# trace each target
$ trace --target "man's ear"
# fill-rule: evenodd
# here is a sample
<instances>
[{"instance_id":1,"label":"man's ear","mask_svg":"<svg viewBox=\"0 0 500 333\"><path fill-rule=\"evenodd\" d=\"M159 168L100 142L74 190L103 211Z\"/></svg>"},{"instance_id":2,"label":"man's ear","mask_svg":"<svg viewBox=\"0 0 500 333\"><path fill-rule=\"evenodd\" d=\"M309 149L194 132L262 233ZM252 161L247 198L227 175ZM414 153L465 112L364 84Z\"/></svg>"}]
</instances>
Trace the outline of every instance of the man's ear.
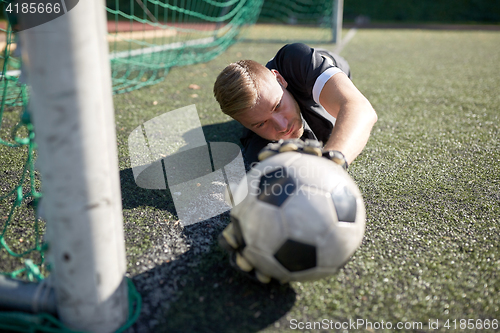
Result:
<instances>
[{"instance_id":1,"label":"man's ear","mask_svg":"<svg viewBox=\"0 0 500 333\"><path fill-rule=\"evenodd\" d=\"M273 73L277 80L280 85L284 88L286 88L288 84L287 82L277 70L273 69L270 71Z\"/></svg>"}]
</instances>

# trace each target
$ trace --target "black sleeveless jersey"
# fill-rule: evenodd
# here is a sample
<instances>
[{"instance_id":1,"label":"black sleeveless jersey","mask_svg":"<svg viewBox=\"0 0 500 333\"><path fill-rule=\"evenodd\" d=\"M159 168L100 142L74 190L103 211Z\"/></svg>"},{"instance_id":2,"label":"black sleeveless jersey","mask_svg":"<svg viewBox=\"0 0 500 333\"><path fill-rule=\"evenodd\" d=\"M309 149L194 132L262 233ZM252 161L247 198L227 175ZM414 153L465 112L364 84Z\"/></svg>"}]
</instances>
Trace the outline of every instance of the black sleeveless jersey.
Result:
<instances>
[{"instance_id":1,"label":"black sleeveless jersey","mask_svg":"<svg viewBox=\"0 0 500 333\"><path fill-rule=\"evenodd\" d=\"M326 81L333 75L341 71L350 76L349 64L341 57L326 50L313 48L301 43L287 44L279 50L276 55L266 64L267 68L277 70L287 82L287 89L295 99L300 108L304 126L304 134L301 139L315 139L325 143L328 139L334 126L335 118L328 114L319 103L319 95ZM246 128L242 137L243 155L247 166L257 161L257 156L261 149L271 141L262 138Z\"/></svg>"}]
</instances>

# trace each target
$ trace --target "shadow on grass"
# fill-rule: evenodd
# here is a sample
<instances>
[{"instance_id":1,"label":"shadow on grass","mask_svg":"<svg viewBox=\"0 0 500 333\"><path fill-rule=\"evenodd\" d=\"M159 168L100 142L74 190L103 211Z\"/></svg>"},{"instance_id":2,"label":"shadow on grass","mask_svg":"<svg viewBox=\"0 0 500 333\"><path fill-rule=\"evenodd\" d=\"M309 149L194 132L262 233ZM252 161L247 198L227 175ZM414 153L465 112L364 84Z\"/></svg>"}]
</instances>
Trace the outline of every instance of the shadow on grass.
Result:
<instances>
[{"instance_id":1,"label":"shadow on grass","mask_svg":"<svg viewBox=\"0 0 500 333\"><path fill-rule=\"evenodd\" d=\"M130 209L142 206L149 206L161 209L167 210L172 214L177 216L172 198L169 188L165 190L159 190L145 189L137 186L132 169L128 168L120 171L120 175L122 196L122 205L124 209ZM236 121L233 120L228 122L202 126L203 131L207 142L228 142L240 145L239 139L241 135L243 127ZM163 178L163 174L158 175Z\"/></svg>"},{"instance_id":2,"label":"shadow on grass","mask_svg":"<svg viewBox=\"0 0 500 333\"><path fill-rule=\"evenodd\" d=\"M166 210L175 215L176 215L174 204L169 189L163 190L144 189L136 185L134 178L132 169L128 168L120 171L120 176L122 199L122 205L123 209L130 209L143 206L148 206Z\"/></svg>"},{"instance_id":3,"label":"shadow on grass","mask_svg":"<svg viewBox=\"0 0 500 333\"><path fill-rule=\"evenodd\" d=\"M174 246L188 250L169 261L165 262L133 277L133 281L142 297L143 301L141 316L131 329L135 332L255 332L268 326L283 317L294 305L296 297L295 291L288 285L271 284L263 285L253 281L231 268L228 256L218 245L217 237L229 221L229 211L220 215L183 228L180 236L174 238L184 243ZM150 190L137 187L131 168L120 171L123 209L149 206L168 211L175 215L175 210L170 190ZM210 142L227 142L239 144L242 127L236 120L202 127L206 140Z\"/></svg>"},{"instance_id":4,"label":"shadow on grass","mask_svg":"<svg viewBox=\"0 0 500 333\"><path fill-rule=\"evenodd\" d=\"M130 331L139 332L254 332L263 329L283 317L294 305L296 296L295 291L288 285L271 284L263 285L253 281L231 268L228 256L218 245L217 237L229 221L229 211L220 215L181 229L180 235L172 238L180 243L173 246L181 254L133 277L133 281L142 297L143 305L140 317ZM120 171L123 209L150 206L162 210L166 210L175 215L175 209L170 190L152 190L140 188L135 181L131 168ZM202 127L207 142L227 142L239 144L242 127L236 120ZM168 237L162 241L168 241Z\"/></svg>"},{"instance_id":5,"label":"shadow on grass","mask_svg":"<svg viewBox=\"0 0 500 333\"><path fill-rule=\"evenodd\" d=\"M157 309L145 309L145 316L149 314L158 321L156 326L147 328L159 332L253 332L258 331L276 322L293 307L296 297L295 291L287 284L281 285L276 282L268 285L262 285L244 276L230 267L227 254L219 247L216 237L222 229L223 225L213 221L224 219L224 216L186 227L183 232L187 239L191 240L190 250L171 262L165 263L133 278L146 304L151 305L156 293L170 293L166 300L159 304ZM206 240L207 250L202 254L203 242L198 241L201 234ZM160 297L165 299L165 294Z\"/></svg>"},{"instance_id":6,"label":"shadow on grass","mask_svg":"<svg viewBox=\"0 0 500 333\"><path fill-rule=\"evenodd\" d=\"M202 126L205 137L207 141L216 142L229 142L234 143L241 146L240 142L240 138L242 133L243 127L240 123L235 120L232 120L227 122L208 125Z\"/></svg>"}]
</instances>

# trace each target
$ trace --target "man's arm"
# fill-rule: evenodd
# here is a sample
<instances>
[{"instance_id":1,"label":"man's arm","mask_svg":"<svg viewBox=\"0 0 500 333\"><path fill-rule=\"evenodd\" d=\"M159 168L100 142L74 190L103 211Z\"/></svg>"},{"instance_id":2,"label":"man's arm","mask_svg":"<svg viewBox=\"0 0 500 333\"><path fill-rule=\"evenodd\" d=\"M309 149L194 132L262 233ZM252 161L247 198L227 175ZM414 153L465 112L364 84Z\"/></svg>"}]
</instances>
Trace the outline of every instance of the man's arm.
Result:
<instances>
[{"instance_id":1,"label":"man's arm","mask_svg":"<svg viewBox=\"0 0 500 333\"><path fill-rule=\"evenodd\" d=\"M350 79L343 73L338 73L329 78L322 90L319 97L320 103L332 116L336 118L336 122L330 138L323 148L327 150L337 150L343 153L346 159L349 164L358 156L365 146L368 140L372 128L377 119L377 115L370 103L354 85Z\"/></svg>"}]
</instances>

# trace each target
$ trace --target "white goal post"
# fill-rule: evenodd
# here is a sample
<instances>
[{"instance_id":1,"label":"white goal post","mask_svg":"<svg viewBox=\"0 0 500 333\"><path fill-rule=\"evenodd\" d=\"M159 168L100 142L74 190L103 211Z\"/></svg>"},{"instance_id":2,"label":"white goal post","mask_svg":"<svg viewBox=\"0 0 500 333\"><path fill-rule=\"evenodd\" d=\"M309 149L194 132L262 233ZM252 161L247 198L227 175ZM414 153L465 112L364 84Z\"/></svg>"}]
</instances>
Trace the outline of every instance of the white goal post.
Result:
<instances>
[{"instance_id":1,"label":"white goal post","mask_svg":"<svg viewBox=\"0 0 500 333\"><path fill-rule=\"evenodd\" d=\"M344 0L333 0L332 23L332 42L338 45L341 43L342 34L343 18L343 6Z\"/></svg>"},{"instance_id":2,"label":"white goal post","mask_svg":"<svg viewBox=\"0 0 500 333\"><path fill-rule=\"evenodd\" d=\"M37 166L41 174L43 198L42 203L47 224L48 258L52 266L50 278L54 285L58 315L61 321L71 329L95 332L113 332L126 322L128 313L128 301L127 284L125 279L126 265L118 162L112 93L111 75L106 30L105 3L101 0L81 0L71 11L47 23L22 31L23 58L28 74L28 83L31 87L29 108L35 128L38 147L38 157Z\"/></svg>"}]
</instances>

